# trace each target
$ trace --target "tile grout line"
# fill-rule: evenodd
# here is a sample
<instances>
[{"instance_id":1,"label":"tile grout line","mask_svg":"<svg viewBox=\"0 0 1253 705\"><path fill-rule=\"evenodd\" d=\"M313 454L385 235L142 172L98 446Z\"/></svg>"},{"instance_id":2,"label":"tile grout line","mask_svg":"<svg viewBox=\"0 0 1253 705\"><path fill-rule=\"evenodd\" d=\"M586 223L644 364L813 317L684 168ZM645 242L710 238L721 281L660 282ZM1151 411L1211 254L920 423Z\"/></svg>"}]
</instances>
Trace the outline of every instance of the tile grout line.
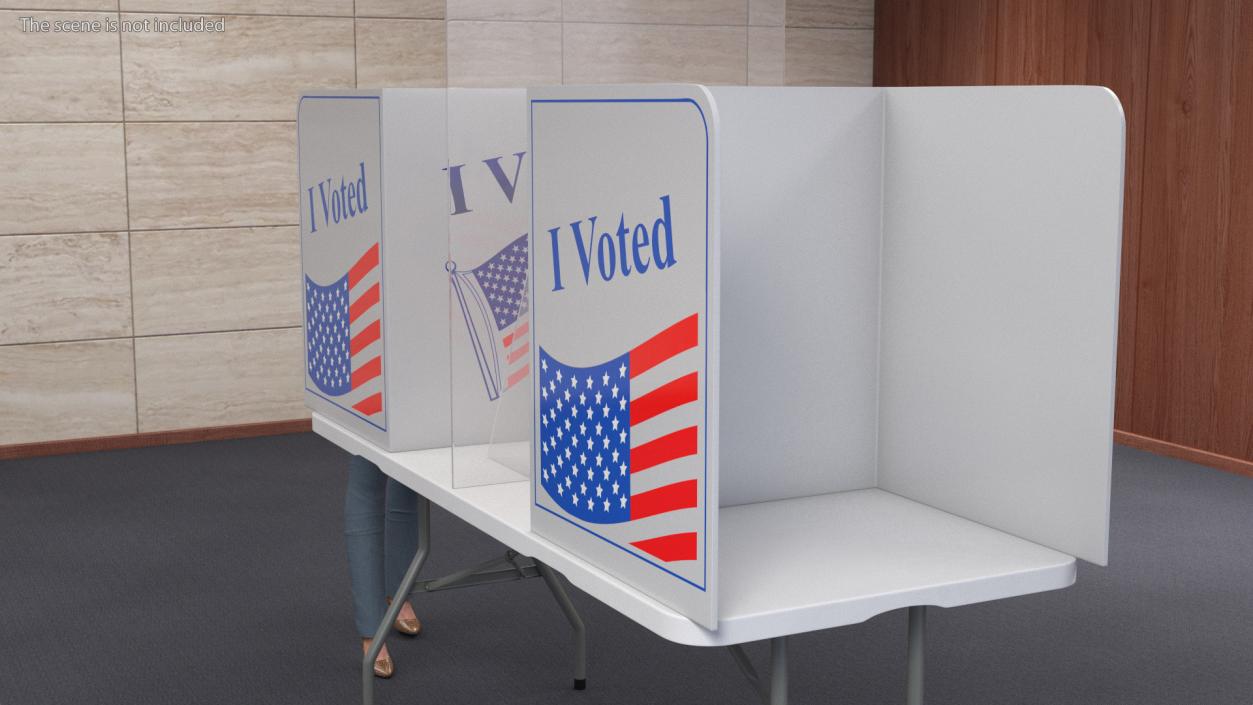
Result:
<instances>
[{"instance_id":1,"label":"tile grout line","mask_svg":"<svg viewBox=\"0 0 1253 705\"><path fill-rule=\"evenodd\" d=\"M353 41L353 62L354 84L354 90L359 89L358 64L358 29L357 6L356 0L353 0L352 7Z\"/></svg>"},{"instance_id":2,"label":"tile grout line","mask_svg":"<svg viewBox=\"0 0 1253 705\"><path fill-rule=\"evenodd\" d=\"M225 123L234 124L295 124L295 119L157 119L149 118L126 121L137 124L150 125L213 124ZM57 120L35 121L0 121L0 126L84 125L115 125L124 121L120 120Z\"/></svg>"},{"instance_id":3,"label":"tile grout line","mask_svg":"<svg viewBox=\"0 0 1253 705\"><path fill-rule=\"evenodd\" d=\"M140 429L139 418L138 375L136 343L135 296L133 268L133 251L132 234L130 230L131 222L129 188L129 163L125 87L124 50L123 33L120 28L121 18L120 0L116 16L119 26L118 37L119 59L119 84L121 104L121 121L123 136L123 160L124 192L126 219L127 263L131 329L129 338L132 350L132 390L134 406L134 432L139 433Z\"/></svg>"},{"instance_id":4,"label":"tile grout line","mask_svg":"<svg viewBox=\"0 0 1253 705\"><path fill-rule=\"evenodd\" d=\"M133 342L139 339L151 339L208 335L216 335L293 330L302 330L300 323L293 325L266 326L251 328L233 328L202 331L192 331L135 335L132 330L131 336L111 336L50 340L45 340L0 344L0 349L6 349L39 346L128 340Z\"/></svg>"},{"instance_id":5,"label":"tile grout line","mask_svg":"<svg viewBox=\"0 0 1253 705\"><path fill-rule=\"evenodd\" d=\"M618 25L649 26L681 28L688 27L716 27L735 28L747 26L776 26L781 27L786 25L758 25L721 22L653 22L633 20L564 20L564 13L556 20L498 18L448 17L417 17L382 15L355 16L341 15L303 14L205 12L200 14L206 17L258 17L299 20L304 19L353 19L411 21L433 21L479 23L512 23ZM2 8L1 12L34 12L53 13L155 15L187 16L194 13L160 11L129 10L122 12L114 12L66 10L49 10L41 8ZM873 25L859 25L814 24L792 26L801 29L862 30L874 29Z\"/></svg>"},{"instance_id":6,"label":"tile grout line","mask_svg":"<svg viewBox=\"0 0 1253 705\"><path fill-rule=\"evenodd\" d=\"M354 16L346 15L315 14L303 13L297 14L230 12L179 12L166 10L156 11L134 10L119 11L97 10L71 10L40 8L5 8L0 8L0 12L21 12L55 14L90 14L162 15L188 17L194 15L208 18L225 17L255 17L299 19L354 19ZM440 21L443 17L421 17L378 15L366 15L362 19L407 20L417 21ZM489 21L532 21L530 20L485 20Z\"/></svg>"},{"instance_id":7,"label":"tile grout line","mask_svg":"<svg viewBox=\"0 0 1253 705\"><path fill-rule=\"evenodd\" d=\"M711 22L692 22L678 23L627 21L557 20L512 19L493 19L449 18L447 22L490 24L561 24L615 26L638 26L682 29L687 28L740 28L744 27L783 28L788 25L755 25L747 23ZM805 25L787 26L794 29L847 31L851 32L875 29L873 25L816 25Z\"/></svg>"},{"instance_id":8,"label":"tile grout line","mask_svg":"<svg viewBox=\"0 0 1253 705\"><path fill-rule=\"evenodd\" d=\"M178 232L202 230L234 230L299 227L299 222L287 223L252 225L200 226L179 226L148 228L129 228L98 230L88 230L72 231L66 230L27 232L0 233L0 239L11 237L105 234L119 232Z\"/></svg>"}]
</instances>

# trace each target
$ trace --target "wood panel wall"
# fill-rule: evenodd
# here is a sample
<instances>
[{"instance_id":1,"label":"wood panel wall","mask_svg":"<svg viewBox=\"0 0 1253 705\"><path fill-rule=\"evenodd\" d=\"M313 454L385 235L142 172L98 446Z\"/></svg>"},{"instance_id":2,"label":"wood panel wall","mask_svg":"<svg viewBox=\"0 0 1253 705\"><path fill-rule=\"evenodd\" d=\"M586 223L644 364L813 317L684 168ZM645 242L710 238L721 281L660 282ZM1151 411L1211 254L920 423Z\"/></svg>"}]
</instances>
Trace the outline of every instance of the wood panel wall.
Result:
<instances>
[{"instance_id":1,"label":"wood panel wall","mask_svg":"<svg viewBox=\"0 0 1253 705\"><path fill-rule=\"evenodd\" d=\"M963 0L959 2L880 0L876 3L874 83L882 86L1068 84L1107 85L1121 98L1127 118L1127 158L1115 424L1121 441L1233 470L1253 473L1253 0Z\"/></svg>"}]
</instances>

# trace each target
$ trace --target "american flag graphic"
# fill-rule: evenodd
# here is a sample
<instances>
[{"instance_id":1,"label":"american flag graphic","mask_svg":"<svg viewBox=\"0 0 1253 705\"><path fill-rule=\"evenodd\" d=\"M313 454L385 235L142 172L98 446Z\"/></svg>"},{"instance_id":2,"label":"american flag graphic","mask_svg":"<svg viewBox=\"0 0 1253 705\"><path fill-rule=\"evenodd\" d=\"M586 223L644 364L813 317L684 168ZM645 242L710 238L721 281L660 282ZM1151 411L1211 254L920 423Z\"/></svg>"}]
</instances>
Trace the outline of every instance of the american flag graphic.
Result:
<instances>
[{"instance_id":1,"label":"american flag graphic","mask_svg":"<svg viewBox=\"0 0 1253 705\"><path fill-rule=\"evenodd\" d=\"M541 347L539 352L540 464L541 484L555 503L569 516L589 524L619 524L630 529L621 534L632 547L665 563L698 559L698 531L658 533L658 518L696 507L701 493L697 477L667 477L663 484L649 481L647 474L660 472L667 463L699 453L700 427L686 423L692 417L667 413L699 399L698 314L692 314L609 362L590 367L575 367L561 363ZM634 443L632 433L649 423L646 442ZM673 359L663 375L648 372Z\"/></svg>"},{"instance_id":2,"label":"american flag graphic","mask_svg":"<svg viewBox=\"0 0 1253 705\"><path fill-rule=\"evenodd\" d=\"M454 262L449 265L451 283L464 318L489 399L494 400L503 392L528 378L530 369L529 323L524 316L527 311L528 236L523 234L479 266L467 272L458 272Z\"/></svg>"},{"instance_id":3,"label":"american flag graphic","mask_svg":"<svg viewBox=\"0 0 1253 705\"><path fill-rule=\"evenodd\" d=\"M305 327L308 374L319 390L366 417L378 415L383 409L382 382L382 346L381 342L379 244L370 247L340 279L328 285L320 285L306 275Z\"/></svg>"}]
</instances>

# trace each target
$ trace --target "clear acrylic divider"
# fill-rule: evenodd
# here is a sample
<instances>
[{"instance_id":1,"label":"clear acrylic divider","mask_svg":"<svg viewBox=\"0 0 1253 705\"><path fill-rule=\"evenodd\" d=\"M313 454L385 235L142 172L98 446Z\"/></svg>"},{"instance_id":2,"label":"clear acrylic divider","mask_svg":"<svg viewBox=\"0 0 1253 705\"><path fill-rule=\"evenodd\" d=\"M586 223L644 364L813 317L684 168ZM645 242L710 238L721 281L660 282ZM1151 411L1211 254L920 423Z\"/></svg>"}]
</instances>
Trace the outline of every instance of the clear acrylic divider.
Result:
<instances>
[{"instance_id":1,"label":"clear acrylic divider","mask_svg":"<svg viewBox=\"0 0 1253 705\"><path fill-rule=\"evenodd\" d=\"M453 484L456 488L530 480L532 398L531 355L527 278L529 257L530 179L525 89L451 88L447 89L447 180L449 189L448 262L446 268L450 288L449 311Z\"/></svg>"}]
</instances>

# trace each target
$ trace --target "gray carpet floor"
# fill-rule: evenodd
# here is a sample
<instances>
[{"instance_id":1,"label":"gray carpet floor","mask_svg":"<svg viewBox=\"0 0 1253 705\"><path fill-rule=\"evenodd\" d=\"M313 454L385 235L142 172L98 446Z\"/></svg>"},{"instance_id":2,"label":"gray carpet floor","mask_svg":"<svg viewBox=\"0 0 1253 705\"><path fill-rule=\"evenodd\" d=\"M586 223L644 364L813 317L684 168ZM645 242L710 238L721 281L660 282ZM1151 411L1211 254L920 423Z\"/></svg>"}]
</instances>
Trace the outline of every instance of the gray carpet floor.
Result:
<instances>
[{"instance_id":1,"label":"gray carpet floor","mask_svg":"<svg viewBox=\"0 0 1253 705\"><path fill-rule=\"evenodd\" d=\"M346 455L312 434L0 462L0 704L11 705L102 703L252 703L312 705L358 703L359 645L353 633L341 524ZM969 607L932 610L929 625L928 702L934 705L1092 703L1253 705L1253 480L1119 447L1115 456L1111 567L1080 566L1078 584L1070 589ZM589 690L570 691L568 629L540 580L426 595L416 605L426 628L419 638L393 640L398 676L378 686L379 703L677 703L755 703L726 650L681 647L662 640L579 592L573 594L589 625ZM905 617L899 610L855 626L798 636L791 642L793 703L902 703L903 697ZM432 576L490 557L503 548L441 510L433 516ZM767 649L758 643L748 650L763 664Z\"/></svg>"}]
</instances>

